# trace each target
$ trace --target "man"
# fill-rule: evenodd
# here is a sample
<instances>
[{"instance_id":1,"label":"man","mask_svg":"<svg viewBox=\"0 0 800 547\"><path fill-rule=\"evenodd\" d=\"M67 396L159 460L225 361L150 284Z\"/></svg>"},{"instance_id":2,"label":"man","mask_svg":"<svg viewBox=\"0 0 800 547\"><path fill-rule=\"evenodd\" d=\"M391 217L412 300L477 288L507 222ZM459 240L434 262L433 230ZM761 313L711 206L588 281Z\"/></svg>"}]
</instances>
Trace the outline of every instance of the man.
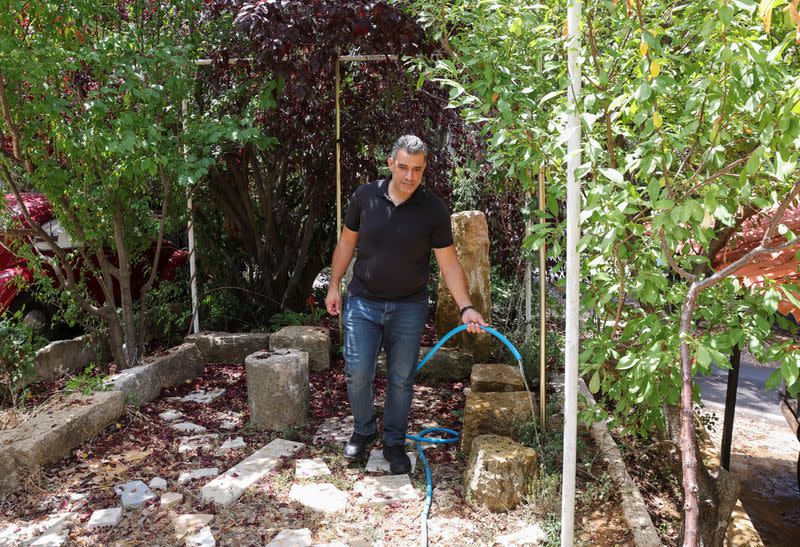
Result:
<instances>
[{"instance_id":1,"label":"man","mask_svg":"<svg viewBox=\"0 0 800 547\"><path fill-rule=\"evenodd\" d=\"M454 248L449 211L440 198L421 185L426 163L427 147L417 136L405 135L397 140L387 161L391 173L390 177L360 186L355 192L346 213L343 230L333 255L330 284L326 300L327 312L335 316L341 312L340 282L358 246L358 252L343 312L344 348L348 395L354 419L354 433L344 449L344 458L355 459L363 455L378 434L373 403L373 384L378 354L382 344L387 354L388 387L383 416L384 441L383 452L393 474L409 473L411 466L404 446L421 337L428 313L427 285L429 277L430 254L433 250L446 284L461 311L461 319L472 333L482 332L479 325L488 325L472 306L465 275Z\"/></svg>"}]
</instances>

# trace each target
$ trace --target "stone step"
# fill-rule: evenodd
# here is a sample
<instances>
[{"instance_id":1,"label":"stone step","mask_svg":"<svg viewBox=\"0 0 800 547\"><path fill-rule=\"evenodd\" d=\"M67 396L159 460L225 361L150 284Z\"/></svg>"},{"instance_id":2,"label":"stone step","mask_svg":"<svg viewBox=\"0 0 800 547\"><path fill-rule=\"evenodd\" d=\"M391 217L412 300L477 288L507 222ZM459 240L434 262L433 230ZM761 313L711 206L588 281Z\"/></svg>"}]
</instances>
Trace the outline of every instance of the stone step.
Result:
<instances>
[{"instance_id":1,"label":"stone step","mask_svg":"<svg viewBox=\"0 0 800 547\"><path fill-rule=\"evenodd\" d=\"M360 504L386 504L418 501L418 495L411 483L408 475L387 475L383 476L373 476L365 477L359 481L354 486L354 492L357 496L357 502Z\"/></svg>"},{"instance_id":2,"label":"stone step","mask_svg":"<svg viewBox=\"0 0 800 547\"><path fill-rule=\"evenodd\" d=\"M235 502L247 488L265 476L278 465L280 458L290 456L306 445L282 439L275 439L238 464L204 486L201 491L202 501L212 501L221 506L227 506Z\"/></svg>"}]
</instances>

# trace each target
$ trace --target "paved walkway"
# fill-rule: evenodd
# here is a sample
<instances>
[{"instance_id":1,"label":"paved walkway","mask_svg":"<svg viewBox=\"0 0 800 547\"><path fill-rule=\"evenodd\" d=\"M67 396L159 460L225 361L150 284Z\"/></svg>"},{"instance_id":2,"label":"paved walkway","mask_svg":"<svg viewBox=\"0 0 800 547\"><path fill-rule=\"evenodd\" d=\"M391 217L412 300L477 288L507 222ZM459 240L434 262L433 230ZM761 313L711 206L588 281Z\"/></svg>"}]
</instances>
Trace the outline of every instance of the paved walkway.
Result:
<instances>
[{"instance_id":1,"label":"paved walkway","mask_svg":"<svg viewBox=\"0 0 800 547\"><path fill-rule=\"evenodd\" d=\"M766 379L775 369L758 363L747 352L742 353L731 452L731 470L742 483L741 500L766 545L800 545L800 496L795 473L800 444L791 431L779 408L777 390L766 391L764 387ZM717 417L716 426L710 431L713 442L720 449L728 370L715 367L711 376L697 378L706 410Z\"/></svg>"}]
</instances>

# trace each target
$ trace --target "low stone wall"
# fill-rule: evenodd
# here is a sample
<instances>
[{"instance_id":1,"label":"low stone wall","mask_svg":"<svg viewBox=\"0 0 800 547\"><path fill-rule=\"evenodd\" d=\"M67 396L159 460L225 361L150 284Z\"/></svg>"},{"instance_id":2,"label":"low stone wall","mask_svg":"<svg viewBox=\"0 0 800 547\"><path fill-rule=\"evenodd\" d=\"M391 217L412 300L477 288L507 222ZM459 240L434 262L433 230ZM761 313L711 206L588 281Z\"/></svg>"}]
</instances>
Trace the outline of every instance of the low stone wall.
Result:
<instances>
[{"instance_id":1,"label":"low stone wall","mask_svg":"<svg viewBox=\"0 0 800 547\"><path fill-rule=\"evenodd\" d=\"M269 348L270 334L257 332L251 333L204 332L187 336L185 342L194 343L198 348L205 363L228 363L243 364L247 356L258 351Z\"/></svg>"},{"instance_id":2,"label":"low stone wall","mask_svg":"<svg viewBox=\"0 0 800 547\"><path fill-rule=\"evenodd\" d=\"M36 353L35 362L36 374L25 381L25 385L52 379L64 372L81 371L91 363L104 363L108 361L110 353L107 343L103 337L92 335L83 335L73 339L53 342L40 349Z\"/></svg>"},{"instance_id":3,"label":"low stone wall","mask_svg":"<svg viewBox=\"0 0 800 547\"><path fill-rule=\"evenodd\" d=\"M72 449L93 437L107 426L114 423L123 413L123 397L120 391L103 391L88 396L73 395L47 411L37 415L13 429L0 432L0 497L4 497L19 487L24 475L37 467L42 467L56 462L67 456Z\"/></svg>"},{"instance_id":4,"label":"low stone wall","mask_svg":"<svg viewBox=\"0 0 800 547\"><path fill-rule=\"evenodd\" d=\"M591 434L599 450L607 464L608 472L621 496L624 517L634 537L634 541L637 546L649 547L662 545L657 531L648 512L643 497L627 471L620 452L613 438L609 432L605 422L601 421L593 424L591 428ZM579 391L587 400L591 407L597 406L594 398L583 380L579 379Z\"/></svg>"}]
</instances>

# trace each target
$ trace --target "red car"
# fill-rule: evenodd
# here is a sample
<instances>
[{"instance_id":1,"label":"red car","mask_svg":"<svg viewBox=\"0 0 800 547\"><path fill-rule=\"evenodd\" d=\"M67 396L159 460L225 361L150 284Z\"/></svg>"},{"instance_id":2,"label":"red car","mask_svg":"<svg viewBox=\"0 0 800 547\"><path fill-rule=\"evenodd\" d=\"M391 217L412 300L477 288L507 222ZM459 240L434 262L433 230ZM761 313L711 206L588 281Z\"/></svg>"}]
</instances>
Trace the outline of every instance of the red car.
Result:
<instances>
[{"instance_id":1,"label":"red car","mask_svg":"<svg viewBox=\"0 0 800 547\"><path fill-rule=\"evenodd\" d=\"M29 282L33 280L33 273L28 267L26 260L13 252L9 244L12 240L11 236L0 237L0 314L9 309L16 311L24 308L26 320L40 326L49 326L51 317L50 309L38 302L28 293L20 289L19 279ZM62 249L69 249L78 245L62 227L57 219L53 217L51 205L44 195L33 193L22 193L22 198L33 220L51 235ZM156 280L173 280L179 268L185 264L188 258L188 252L180 249L167 240L162 240ZM156 249L155 243L145 255L147 260L143 260L132 268L131 282L134 299L138 299L146 278L146 266L152 263ZM24 225L25 221L21 210L14 195L8 194L4 196L6 205L12 212L12 218ZM90 277L87 285L90 293L97 303L102 304L105 299L98 280ZM49 245L44 241L34 242L44 255L52 255ZM119 297L119 288L115 287L117 302ZM109 259L116 264L116 257L110 255ZM55 274L50 270L49 275L55 279ZM75 264L76 269L80 269L80 264Z\"/></svg>"}]
</instances>

